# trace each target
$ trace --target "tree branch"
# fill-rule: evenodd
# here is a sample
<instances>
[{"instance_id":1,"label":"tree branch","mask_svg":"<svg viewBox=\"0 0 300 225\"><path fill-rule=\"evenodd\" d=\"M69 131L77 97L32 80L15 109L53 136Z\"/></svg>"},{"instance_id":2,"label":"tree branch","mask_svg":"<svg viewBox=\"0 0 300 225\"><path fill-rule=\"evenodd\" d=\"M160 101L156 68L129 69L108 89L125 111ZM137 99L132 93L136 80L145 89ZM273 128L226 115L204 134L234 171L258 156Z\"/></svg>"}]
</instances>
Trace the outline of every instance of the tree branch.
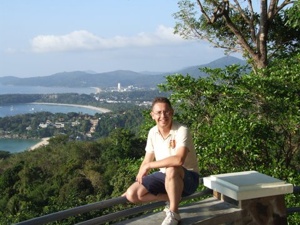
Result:
<instances>
[{"instance_id":1,"label":"tree branch","mask_svg":"<svg viewBox=\"0 0 300 225\"><path fill-rule=\"evenodd\" d=\"M200 8L200 10L206 19L207 19L208 23L209 24L213 24L218 18L222 17L223 13L224 13L224 9L225 3L222 8L221 6L220 8L220 5L216 5L215 1L214 4L216 7L213 13L213 17L211 18L209 17L204 9L202 4L200 0L197 0L197 2Z\"/></svg>"},{"instance_id":2,"label":"tree branch","mask_svg":"<svg viewBox=\"0 0 300 225\"><path fill-rule=\"evenodd\" d=\"M289 4L295 3L293 2L295 1L287 0L284 1L280 4L282 5L277 6L279 1L280 0L272 0L269 5L268 18L268 20L272 20L275 16L276 15L277 15L279 11L283 9L283 8Z\"/></svg>"},{"instance_id":3,"label":"tree branch","mask_svg":"<svg viewBox=\"0 0 300 225\"><path fill-rule=\"evenodd\" d=\"M266 66L267 64L267 45L266 45L268 33L268 28L267 9L267 0L261 0L261 10L260 25L259 34L258 32L257 47L258 53L256 59L259 64L257 65L262 68ZM274 1L278 1L276 0L271 0Z\"/></svg>"},{"instance_id":4,"label":"tree branch","mask_svg":"<svg viewBox=\"0 0 300 225\"><path fill-rule=\"evenodd\" d=\"M251 38L254 43L256 43L257 39L256 34L256 28L254 24L255 22L255 14L253 9L252 0L248 0L248 5L250 9L250 21L249 25L251 34Z\"/></svg>"},{"instance_id":5,"label":"tree branch","mask_svg":"<svg viewBox=\"0 0 300 225\"><path fill-rule=\"evenodd\" d=\"M251 25L251 21L246 15L244 12L244 11L241 7L238 1L239 0L234 0L234 1L236 5L236 7L232 6L232 7L237 9L237 10L241 15L244 19L248 25Z\"/></svg>"}]
</instances>

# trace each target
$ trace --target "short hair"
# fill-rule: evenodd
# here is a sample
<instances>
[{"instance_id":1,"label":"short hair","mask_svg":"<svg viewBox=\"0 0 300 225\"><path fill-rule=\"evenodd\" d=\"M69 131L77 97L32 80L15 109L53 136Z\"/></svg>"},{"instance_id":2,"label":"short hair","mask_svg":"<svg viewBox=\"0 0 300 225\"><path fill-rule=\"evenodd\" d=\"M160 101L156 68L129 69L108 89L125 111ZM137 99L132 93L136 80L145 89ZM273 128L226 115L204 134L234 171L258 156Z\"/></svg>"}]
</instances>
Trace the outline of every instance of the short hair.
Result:
<instances>
[{"instance_id":1,"label":"short hair","mask_svg":"<svg viewBox=\"0 0 300 225\"><path fill-rule=\"evenodd\" d=\"M152 108L153 110L154 105L157 103L163 103L167 104L172 110L172 106L171 103L169 99L165 97L156 97L152 102L151 110Z\"/></svg>"}]
</instances>

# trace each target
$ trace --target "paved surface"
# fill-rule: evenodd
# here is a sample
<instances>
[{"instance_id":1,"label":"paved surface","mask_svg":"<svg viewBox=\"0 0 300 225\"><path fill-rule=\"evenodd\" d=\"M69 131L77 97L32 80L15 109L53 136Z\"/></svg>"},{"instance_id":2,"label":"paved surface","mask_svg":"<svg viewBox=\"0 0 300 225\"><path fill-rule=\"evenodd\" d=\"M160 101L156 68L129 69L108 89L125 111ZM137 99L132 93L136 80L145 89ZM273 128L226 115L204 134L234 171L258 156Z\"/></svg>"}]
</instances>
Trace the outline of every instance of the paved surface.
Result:
<instances>
[{"instance_id":1,"label":"paved surface","mask_svg":"<svg viewBox=\"0 0 300 225\"><path fill-rule=\"evenodd\" d=\"M231 224L230 222L226 222L231 220L235 217L239 217L241 209L234 206L225 202L218 200L213 197L192 204L183 206L179 208L180 214L182 219L179 225L206 225L227 224ZM156 213L150 213L137 218L132 219L120 222L114 225L157 225L161 224L165 217L165 212L158 212ZM212 221L212 217L214 220Z\"/></svg>"}]
</instances>

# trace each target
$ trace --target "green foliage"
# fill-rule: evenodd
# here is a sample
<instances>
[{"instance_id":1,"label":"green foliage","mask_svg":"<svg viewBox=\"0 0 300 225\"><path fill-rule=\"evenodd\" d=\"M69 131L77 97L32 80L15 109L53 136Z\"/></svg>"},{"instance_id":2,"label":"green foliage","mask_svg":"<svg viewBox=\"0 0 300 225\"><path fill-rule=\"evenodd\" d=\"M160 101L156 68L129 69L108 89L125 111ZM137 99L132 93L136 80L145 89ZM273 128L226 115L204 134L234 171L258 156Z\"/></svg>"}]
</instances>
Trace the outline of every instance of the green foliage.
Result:
<instances>
[{"instance_id":1,"label":"green foliage","mask_svg":"<svg viewBox=\"0 0 300 225\"><path fill-rule=\"evenodd\" d=\"M7 94L3 95L0 95L0 105L16 103L23 103L34 102L41 98L42 95L40 94L30 94L26 95L20 94Z\"/></svg>"},{"instance_id":2,"label":"green foliage","mask_svg":"<svg viewBox=\"0 0 300 225\"><path fill-rule=\"evenodd\" d=\"M131 107L130 109L126 110L122 110L116 113L117 112L101 114L102 115L98 118L100 119L98 126L96 128L96 134L95 132L96 137L105 137L107 136L116 129L120 128L130 130L137 135L140 131L140 126L143 122L144 118L143 117L142 110L143 112L143 107Z\"/></svg>"},{"instance_id":3,"label":"green foliage","mask_svg":"<svg viewBox=\"0 0 300 225\"><path fill-rule=\"evenodd\" d=\"M62 186L60 190L59 197L59 201L62 203L71 201L70 207L80 199L84 200L87 196L92 195L94 191L94 189L90 180L84 177L76 177L72 179L69 182ZM75 200L74 203L72 201Z\"/></svg>"},{"instance_id":4,"label":"green foliage","mask_svg":"<svg viewBox=\"0 0 300 225\"><path fill-rule=\"evenodd\" d=\"M129 187L135 180L136 175L141 163L142 163L142 158L139 159L141 160L125 158L127 159L123 160L120 160L117 166L114 166L115 170L115 174L110 181L110 184L113 188L113 193L112 191L113 196L120 196L125 192L124 187Z\"/></svg>"},{"instance_id":5,"label":"green foliage","mask_svg":"<svg viewBox=\"0 0 300 225\"><path fill-rule=\"evenodd\" d=\"M288 14L288 18L289 18L287 22L287 24L294 28L299 29L300 25L300 13L299 15L300 7L300 1L298 0L296 1L295 1L294 5L287 10Z\"/></svg>"},{"instance_id":6,"label":"green foliage","mask_svg":"<svg viewBox=\"0 0 300 225\"><path fill-rule=\"evenodd\" d=\"M67 136L61 135L50 139L49 145L33 151L18 153L0 161L0 189L1 193L0 208L0 224L9 224L39 216L86 204L121 195L131 183L140 163L138 159L144 155L144 147L145 143L127 130L118 129L106 138L102 138L94 142L82 141L75 142L67 139ZM81 220L86 220L95 216L95 211L75 218L74 217L60 223L62 224L73 224Z\"/></svg>"},{"instance_id":7,"label":"green foliage","mask_svg":"<svg viewBox=\"0 0 300 225\"><path fill-rule=\"evenodd\" d=\"M12 154L10 152L6 151L1 151L0 149L0 160L3 159L4 159L10 156Z\"/></svg>"},{"instance_id":8,"label":"green foliage","mask_svg":"<svg viewBox=\"0 0 300 225\"><path fill-rule=\"evenodd\" d=\"M300 24L298 20L298 26L296 26L297 22L297 15L299 21L299 6L295 5L290 9L284 11L275 17L273 21L270 25L270 29L268 35L270 40L272 40L268 46L268 50L271 54L270 59L281 57L288 57L292 54L299 52L300 48L299 38L300 34L300 30L299 28ZM292 13L293 10L298 10L298 13Z\"/></svg>"},{"instance_id":9,"label":"green foliage","mask_svg":"<svg viewBox=\"0 0 300 225\"><path fill-rule=\"evenodd\" d=\"M205 175L227 172L249 170L255 170L286 179L285 171L289 169L295 170L299 166L295 159L299 156L299 139L300 135L298 125L300 120L299 113L299 94L300 89L299 64L299 56L286 60L274 61L274 66L261 71L259 75L255 74L247 74L245 69L235 65L222 69L205 69L205 72L211 74L211 77L195 79L189 76L176 75L167 77L167 84L160 86L165 91L175 91L170 96L181 114L177 118L190 126L193 132L196 147L199 155L201 172Z\"/></svg>"}]
</instances>

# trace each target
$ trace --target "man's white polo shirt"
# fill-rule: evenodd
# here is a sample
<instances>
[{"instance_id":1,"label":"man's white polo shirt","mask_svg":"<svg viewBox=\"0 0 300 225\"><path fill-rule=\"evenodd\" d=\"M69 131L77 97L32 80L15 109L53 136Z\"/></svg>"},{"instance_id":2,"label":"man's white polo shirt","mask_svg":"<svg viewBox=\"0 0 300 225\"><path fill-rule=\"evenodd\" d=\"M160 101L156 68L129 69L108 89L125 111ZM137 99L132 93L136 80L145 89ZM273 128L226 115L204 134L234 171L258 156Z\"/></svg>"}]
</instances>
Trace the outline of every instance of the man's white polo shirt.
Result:
<instances>
[{"instance_id":1,"label":"man's white polo shirt","mask_svg":"<svg viewBox=\"0 0 300 225\"><path fill-rule=\"evenodd\" d=\"M187 147L189 151L187 155L186 159L183 165L186 169L199 173L198 163L196 154L193 143L192 137L187 127L178 123L173 121L172 123L172 127L168 136L164 139L161 135L159 131L157 125L151 128L148 134L147 142L145 150L148 152L154 152L156 160L160 160L170 156L175 155L178 148L181 147ZM165 172L165 168L160 168L160 172Z\"/></svg>"}]
</instances>

